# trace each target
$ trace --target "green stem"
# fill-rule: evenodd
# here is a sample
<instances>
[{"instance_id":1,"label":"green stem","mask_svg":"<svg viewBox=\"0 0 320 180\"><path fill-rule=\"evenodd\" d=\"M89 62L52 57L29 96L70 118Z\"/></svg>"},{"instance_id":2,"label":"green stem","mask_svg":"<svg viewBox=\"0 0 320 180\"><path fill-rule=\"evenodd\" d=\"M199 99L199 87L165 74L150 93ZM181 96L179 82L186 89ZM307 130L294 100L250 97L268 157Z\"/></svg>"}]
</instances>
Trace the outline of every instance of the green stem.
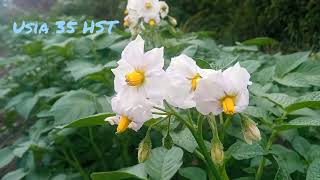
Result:
<instances>
[{"instance_id":1,"label":"green stem","mask_svg":"<svg viewBox=\"0 0 320 180\"><path fill-rule=\"evenodd\" d=\"M211 143L217 142L221 143L219 136L219 134L216 120L214 115L210 114L209 117L208 122L209 120L209 124L212 130L213 136L213 142ZM221 176L223 180L229 180L229 178L226 171L225 166L219 166L219 171L220 169ZM223 120L221 120L223 117L224 116L220 116L220 124L221 122L223 125ZM221 132L220 130L220 135L223 136L223 130L224 132L223 128Z\"/></svg>"},{"instance_id":2,"label":"green stem","mask_svg":"<svg viewBox=\"0 0 320 180\"><path fill-rule=\"evenodd\" d=\"M86 180L89 180L89 178L86 173L82 167L80 163L76 157L72 149L70 149L70 154L71 152L72 160L70 157L67 152L64 149L62 150L64 155L66 159L69 163L70 164L76 169L80 172L81 176Z\"/></svg>"},{"instance_id":3,"label":"green stem","mask_svg":"<svg viewBox=\"0 0 320 180\"><path fill-rule=\"evenodd\" d=\"M219 139L219 137L217 125L215 117L213 115L209 115L209 119L208 121L212 131L213 139Z\"/></svg>"},{"instance_id":4,"label":"green stem","mask_svg":"<svg viewBox=\"0 0 320 180\"><path fill-rule=\"evenodd\" d=\"M158 124L164 121L169 118L171 118L171 115L167 115L169 116L164 117L158 121L150 125L147 131L147 134L150 133L151 129Z\"/></svg>"},{"instance_id":5,"label":"green stem","mask_svg":"<svg viewBox=\"0 0 320 180\"><path fill-rule=\"evenodd\" d=\"M186 125L191 132L197 142L198 145L206 161L206 163L209 169L210 169L216 180L220 180L221 178L220 174L217 167L216 166L213 162L209 153L206 147L203 139L202 134L197 134L197 133L193 125L194 124L191 124L186 120L179 114L166 102L165 102L172 114L179 120ZM199 124L201 126L197 128L199 129L202 128L202 122L197 124ZM200 122L204 120L200 118ZM202 132L202 130L199 131Z\"/></svg>"},{"instance_id":6,"label":"green stem","mask_svg":"<svg viewBox=\"0 0 320 180\"><path fill-rule=\"evenodd\" d=\"M96 143L95 143L92 130L92 127L88 127L89 133L89 138L94 150L97 155L100 160L101 158L102 164L104 169L107 169L107 166L105 160L103 156L103 154L100 150Z\"/></svg>"},{"instance_id":7,"label":"green stem","mask_svg":"<svg viewBox=\"0 0 320 180\"><path fill-rule=\"evenodd\" d=\"M226 119L226 120L223 125L224 129L226 129L230 126L231 122L231 117L229 114Z\"/></svg>"},{"instance_id":8,"label":"green stem","mask_svg":"<svg viewBox=\"0 0 320 180\"><path fill-rule=\"evenodd\" d=\"M224 123L223 117L223 113L220 113L219 117L220 121L220 124L223 125Z\"/></svg>"},{"instance_id":9,"label":"green stem","mask_svg":"<svg viewBox=\"0 0 320 180\"><path fill-rule=\"evenodd\" d=\"M221 138L222 144L224 141L225 134L227 127L228 129L231 124L231 117L233 116L227 115L226 118L225 122L224 122L222 127L221 128Z\"/></svg>"},{"instance_id":10,"label":"green stem","mask_svg":"<svg viewBox=\"0 0 320 180\"><path fill-rule=\"evenodd\" d=\"M197 149L195 149L194 154L200 159L205 162L205 159L201 152ZM207 165L207 164L206 163L206 165Z\"/></svg>"},{"instance_id":11,"label":"green stem","mask_svg":"<svg viewBox=\"0 0 320 180\"><path fill-rule=\"evenodd\" d=\"M261 161L260 162L255 178L255 180L260 180L262 176L266 160L267 159L263 156ZM275 138L278 132L275 130L273 130L272 133L269 138L265 148L265 151L269 150L271 146L272 145Z\"/></svg>"}]
</instances>

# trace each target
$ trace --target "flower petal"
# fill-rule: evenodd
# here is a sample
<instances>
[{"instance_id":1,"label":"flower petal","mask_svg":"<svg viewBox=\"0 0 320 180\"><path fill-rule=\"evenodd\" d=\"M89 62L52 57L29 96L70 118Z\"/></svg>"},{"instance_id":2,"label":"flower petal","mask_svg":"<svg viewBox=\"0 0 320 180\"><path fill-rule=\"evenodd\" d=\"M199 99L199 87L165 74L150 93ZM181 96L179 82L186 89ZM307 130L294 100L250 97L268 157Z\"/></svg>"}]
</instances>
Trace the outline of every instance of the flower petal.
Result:
<instances>
[{"instance_id":1,"label":"flower petal","mask_svg":"<svg viewBox=\"0 0 320 180\"><path fill-rule=\"evenodd\" d=\"M143 63L144 45L144 40L138 35L136 39L128 44L123 51L121 56L123 60L127 61L130 65L136 68L139 68Z\"/></svg>"},{"instance_id":2,"label":"flower petal","mask_svg":"<svg viewBox=\"0 0 320 180\"><path fill-rule=\"evenodd\" d=\"M145 65L147 70L158 69L162 69L164 65L164 60L163 56L164 52L163 53L164 49L163 47L159 48L155 48L149 51L144 54L144 59Z\"/></svg>"}]
</instances>

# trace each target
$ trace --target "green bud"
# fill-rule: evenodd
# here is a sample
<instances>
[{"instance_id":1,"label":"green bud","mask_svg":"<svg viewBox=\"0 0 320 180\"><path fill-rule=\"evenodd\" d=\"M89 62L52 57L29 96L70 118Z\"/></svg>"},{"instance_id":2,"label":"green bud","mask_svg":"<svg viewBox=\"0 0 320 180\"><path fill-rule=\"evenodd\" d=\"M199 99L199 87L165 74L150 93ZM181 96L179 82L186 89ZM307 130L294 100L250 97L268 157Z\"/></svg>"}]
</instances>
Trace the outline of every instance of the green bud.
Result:
<instances>
[{"instance_id":1,"label":"green bud","mask_svg":"<svg viewBox=\"0 0 320 180\"><path fill-rule=\"evenodd\" d=\"M246 116L240 116L242 117L241 122L242 130L244 138L244 139L248 144L252 144L253 141L260 141L261 139L261 135L259 130L255 122L248 117Z\"/></svg>"},{"instance_id":2,"label":"green bud","mask_svg":"<svg viewBox=\"0 0 320 180\"><path fill-rule=\"evenodd\" d=\"M214 163L215 162L218 166L222 166L224 162L224 154L223 147L222 143L218 140L216 140L216 141L212 143L211 152L211 157Z\"/></svg>"},{"instance_id":3,"label":"green bud","mask_svg":"<svg viewBox=\"0 0 320 180\"><path fill-rule=\"evenodd\" d=\"M167 149L171 149L172 148L174 143L173 144L173 140L169 133L166 135L167 136L163 138L163 146Z\"/></svg>"},{"instance_id":4,"label":"green bud","mask_svg":"<svg viewBox=\"0 0 320 180\"><path fill-rule=\"evenodd\" d=\"M149 133L147 133L144 139L140 142L138 150L138 162L141 163L147 160L150 154L152 146L151 139Z\"/></svg>"},{"instance_id":5,"label":"green bud","mask_svg":"<svg viewBox=\"0 0 320 180\"><path fill-rule=\"evenodd\" d=\"M177 21L174 17L168 16L168 20L171 25L176 26L177 26Z\"/></svg>"}]
</instances>

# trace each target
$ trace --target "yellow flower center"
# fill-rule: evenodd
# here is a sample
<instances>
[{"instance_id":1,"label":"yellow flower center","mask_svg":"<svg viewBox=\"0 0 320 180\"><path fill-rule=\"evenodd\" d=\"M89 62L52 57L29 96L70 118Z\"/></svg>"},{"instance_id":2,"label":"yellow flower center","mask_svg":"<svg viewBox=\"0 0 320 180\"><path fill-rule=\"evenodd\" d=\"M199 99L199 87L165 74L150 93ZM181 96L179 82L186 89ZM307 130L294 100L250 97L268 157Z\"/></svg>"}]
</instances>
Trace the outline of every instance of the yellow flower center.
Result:
<instances>
[{"instance_id":1,"label":"yellow flower center","mask_svg":"<svg viewBox=\"0 0 320 180\"><path fill-rule=\"evenodd\" d=\"M129 86L139 86L143 84L145 78L144 73L145 72L138 70L134 70L136 71L133 71L125 75L125 77L126 81Z\"/></svg>"},{"instance_id":2,"label":"yellow flower center","mask_svg":"<svg viewBox=\"0 0 320 180\"><path fill-rule=\"evenodd\" d=\"M199 73L198 73L192 77L191 80L191 87L192 91L195 91L197 87L198 80L202 78L201 77Z\"/></svg>"},{"instance_id":3,"label":"yellow flower center","mask_svg":"<svg viewBox=\"0 0 320 180\"><path fill-rule=\"evenodd\" d=\"M125 18L127 19L124 19L124 21L123 25L125 26L129 26L130 24L130 23L129 19Z\"/></svg>"},{"instance_id":4,"label":"yellow flower center","mask_svg":"<svg viewBox=\"0 0 320 180\"><path fill-rule=\"evenodd\" d=\"M234 98L236 97L231 96L227 96L223 98L222 101L223 111L227 114L234 114L235 112L235 107Z\"/></svg>"},{"instance_id":5,"label":"yellow flower center","mask_svg":"<svg viewBox=\"0 0 320 180\"><path fill-rule=\"evenodd\" d=\"M150 19L149 21L149 25L152 26L154 26L156 23L155 19Z\"/></svg>"},{"instance_id":6,"label":"yellow flower center","mask_svg":"<svg viewBox=\"0 0 320 180\"><path fill-rule=\"evenodd\" d=\"M147 9L151 9L152 7L152 3L150 2L146 2L145 5L146 10Z\"/></svg>"},{"instance_id":7,"label":"yellow flower center","mask_svg":"<svg viewBox=\"0 0 320 180\"><path fill-rule=\"evenodd\" d=\"M131 120L126 116L122 115L120 118L117 128L117 133L120 133L125 131L128 127L131 122Z\"/></svg>"}]
</instances>

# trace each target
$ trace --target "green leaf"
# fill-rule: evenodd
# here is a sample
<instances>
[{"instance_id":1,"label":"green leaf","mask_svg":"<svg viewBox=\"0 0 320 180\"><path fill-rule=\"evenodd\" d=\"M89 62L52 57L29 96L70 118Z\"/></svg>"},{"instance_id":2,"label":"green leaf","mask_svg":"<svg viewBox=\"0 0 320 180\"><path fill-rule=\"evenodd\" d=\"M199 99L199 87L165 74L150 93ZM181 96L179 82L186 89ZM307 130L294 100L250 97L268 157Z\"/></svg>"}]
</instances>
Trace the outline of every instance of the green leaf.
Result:
<instances>
[{"instance_id":1,"label":"green leaf","mask_svg":"<svg viewBox=\"0 0 320 180\"><path fill-rule=\"evenodd\" d=\"M67 180L67 175L63 174L59 174L55 176L50 180Z\"/></svg>"},{"instance_id":2,"label":"green leaf","mask_svg":"<svg viewBox=\"0 0 320 180\"><path fill-rule=\"evenodd\" d=\"M265 97L271 101L282 107L283 109L286 108L286 107L294 102L295 102L296 98L295 97L291 97L285 94L279 93L274 93L270 94L267 94L263 97Z\"/></svg>"},{"instance_id":3,"label":"green leaf","mask_svg":"<svg viewBox=\"0 0 320 180\"><path fill-rule=\"evenodd\" d=\"M90 38L86 37L80 37L82 38L75 39L74 42L76 44L74 48L76 54L80 56L83 56L89 53L91 50L93 46L93 42Z\"/></svg>"},{"instance_id":4,"label":"green leaf","mask_svg":"<svg viewBox=\"0 0 320 180\"><path fill-rule=\"evenodd\" d=\"M285 170L290 174L296 171L298 171L304 173L304 168L305 170L306 165L304 162L296 152L281 145L277 144L271 146L271 153L274 154L275 154L279 167L280 167Z\"/></svg>"},{"instance_id":5,"label":"green leaf","mask_svg":"<svg viewBox=\"0 0 320 180\"><path fill-rule=\"evenodd\" d=\"M310 149L307 154L308 158L308 161L311 162L315 159L320 159L320 145L312 145L311 144Z\"/></svg>"},{"instance_id":6,"label":"green leaf","mask_svg":"<svg viewBox=\"0 0 320 180\"><path fill-rule=\"evenodd\" d=\"M6 106L5 109L8 109L14 107L20 115L21 115L26 119L28 118L32 110L38 101L40 97L36 96L30 92L23 92L12 98Z\"/></svg>"},{"instance_id":7,"label":"green leaf","mask_svg":"<svg viewBox=\"0 0 320 180\"><path fill-rule=\"evenodd\" d=\"M255 37L257 38L249 39L247 40L242 42L242 44L247 45L255 45L262 46L269 45L273 45L277 43L278 43L275 39L268 37Z\"/></svg>"},{"instance_id":8,"label":"green leaf","mask_svg":"<svg viewBox=\"0 0 320 180\"><path fill-rule=\"evenodd\" d=\"M99 114L95 114L97 115L90 116L76 120L75 120L68 124L62 127L65 128L82 127L86 127L100 125L104 125L107 123L103 120L108 117L110 117L116 115L112 113L101 113Z\"/></svg>"},{"instance_id":9,"label":"green leaf","mask_svg":"<svg viewBox=\"0 0 320 180\"><path fill-rule=\"evenodd\" d=\"M94 180L115 180L130 179L134 179L147 180L147 175L145 171L145 165L143 164L139 164L137 165L116 171L106 172L96 172L91 174L91 178Z\"/></svg>"},{"instance_id":10,"label":"green leaf","mask_svg":"<svg viewBox=\"0 0 320 180\"><path fill-rule=\"evenodd\" d=\"M187 168L182 168L179 170L179 174L184 177L190 180L205 180L207 179L206 174L206 173L203 169L196 167L185 167Z\"/></svg>"},{"instance_id":11,"label":"green leaf","mask_svg":"<svg viewBox=\"0 0 320 180\"><path fill-rule=\"evenodd\" d=\"M121 53L123 50L127 45L130 41L130 39L123 39L125 40L118 41L110 45L109 48L110 49L116 52Z\"/></svg>"},{"instance_id":12,"label":"green leaf","mask_svg":"<svg viewBox=\"0 0 320 180\"><path fill-rule=\"evenodd\" d=\"M257 81L263 84L269 82L271 82L274 75L275 70L275 66L270 66L272 67L267 67L262 69L258 72L256 72L256 75Z\"/></svg>"},{"instance_id":13,"label":"green leaf","mask_svg":"<svg viewBox=\"0 0 320 180\"><path fill-rule=\"evenodd\" d=\"M178 132L171 132L170 134L173 140L174 144L181 147L191 153L193 153L197 146L198 146L190 130L186 128L184 128L184 129Z\"/></svg>"},{"instance_id":14,"label":"green leaf","mask_svg":"<svg viewBox=\"0 0 320 180\"><path fill-rule=\"evenodd\" d=\"M102 97L98 97L96 103L97 107L95 108L97 108L97 112L99 113L112 112L111 101L111 97L103 96Z\"/></svg>"},{"instance_id":15,"label":"green leaf","mask_svg":"<svg viewBox=\"0 0 320 180\"><path fill-rule=\"evenodd\" d=\"M223 47L223 50L228 52L239 51L254 51L252 52L258 51L258 47L256 46L247 46L240 44L239 44L235 46L229 46Z\"/></svg>"},{"instance_id":16,"label":"green leaf","mask_svg":"<svg viewBox=\"0 0 320 180\"><path fill-rule=\"evenodd\" d=\"M193 45L189 46L182 51L181 54L184 54L192 58L195 56L198 50L198 46L196 45Z\"/></svg>"},{"instance_id":17,"label":"green leaf","mask_svg":"<svg viewBox=\"0 0 320 180\"><path fill-rule=\"evenodd\" d=\"M202 59L196 59L196 63L200 68L205 69L211 69L211 65L206 61Z\"/></svg>"},{"instance_id":18,"label":"green leaf","mask_svg":"<svg viewBox=\"0 0 320 180\"><path fill-rule=\"evenodd\" d=\"M262 65L261 62L254 60L250 60L246 61L240 62L240 65L245 68L247 69L247 70L250 74L258 70L261 65Z\"/></svg>"},{"instance_id":19,"label":"green leaf","mask_svg":"<svg viewBox=\"0 0 320 180\"><path fill-rule=\"evenodd\" d=\"M105 68L101 65L95 65L91 63L83 61L71 61L71 62L67 64L66 72L67 71L71 72L71 74L76 81L91 74L99 72L103 70Z\"/></svg>"},{"instance_id":20,"label":"green leaf","mask_svg":"<svg viewBox=\"0 0 320 180\"><path fill-rule=\"evenodd\" d=\"M314 108L320 108L320 91L315 91L317 92L312 92L298 98L294 101L287 105L286 110L286 111L290 112L307 107Z\"/></svg>"},{"instance_id":21,"label":"green leaf","mask_svg":"<svg viewBox=\"0 0 320 180\"><path fill-rule=\"evenodd\" d=\"M2 180L19 180L26 176L27 174L23 168L19 168L21 169L18 169L14 171L12 171L8 173L4 176L3 175Z\"/></svg>"},{"instance_id":22,"label":"green leaf","mask_svg":"<svg viewBox=\"0 0 320 180\"><path fill-rule=\"evenodd\" d=\"M310 87L310 84L308 80L307 81L307 77L300 73L290 73L288 74L282 78L274 77L273 79L280 84L291 87Z\"/></svg>"},{"instance_id":23,"label":"green leaf","mask_svg":"<svg viewBox=\"0 0 320 180\"><path fill-rule=\"evenodd\" d=\"M311 144L304 138L300 136L296 136L298 137L295 137L291 144L292 144L293 148L302 156L307 160L308 160L308 153L310 150Z\"/></svg>"},{"instance_id":24,"label":"green leaf","mask_svg":"<svg viewBox=\"0 0 320 180\"><path fill-rule=\"evenodd\" d=\"M82 118L93 114L96 112L95 105L95 95L88 91L83 90L79 90L77 91L71 91L57 101L55 103L52 107L50 111L54 116L55 120L55 125L62 125L69 124L72 120Z\"/></svg>"},{"instance_id":25,"label":"green leaf","mask_svg":"<svg viewBox=\"0 0 320 180\"><path fill-rule=\"evenodd\" d=\"M267 111L262 108L253 106L248 106L244 112L246 114L253 117L258 118L267 118Z\"/></svg>"},{"instance_id":26,"label":"green leaf","mask_svg":"<svg viewBox=\"0 0 320 180\"><path fill-rule=\"evenodd\" d=\"M43 46L42 41L32 41L28 43L23 46L23 49L25 53L31 56L34 56L40 54L42 50Z\"/></svg>"},{"instance_id":27,"label":"green leaf","mask_svg":"<svg viewBox=\"0 0 320 180\"><path fill-rule=\"evenodd\" d=\"M275 72L278 77L282 77L296 68L301 64L306 61L308 60L308 55L309 57L310 52L297 52L297 53L286 55L278 56Z\"/></svg>"},{"instance_id":28,"label":"green leaf","mask_svg":"<svg viewBox=\"0 0 320 180\"><path fill-rule=\"evenodd\" d=\"M291 180L291 178L287 171L284 169L280 167L279 167L274 179L275 180Z\"/></svg>"},{"instance_id":29,"label":"green leaf","mask_svg":"<svg viewBox=\"0 0 320 180\"><path fill-rule=\"evenodd\" d=\"M0 150L0 169L7 165L8 164L13 160L14 156L14 155L11 148L10 147L6 147Z\"/></svg>"},{"instance_id":30,"label":"green leaf","mask_svg":"<svg viewBox=\"0 0 320 180\"><path fill-rule=\"evenodd\" d=\"M31 141L27 141L25 142L24 142L20 144L15 148L13 152L15 156L16 155L18 157L22 158L22 157L29 149L32 143Z\"/></svg>"},{"instance_id":31,"label":"green leaf","mask_svg":"<svg viewBox=\"0 0 320 180\"><path fill-rule=\"evenodd\" d=\"M30 96L32 97L25 98L23 103L19 103L16 107L16 109L20 115L21 114L25 119L29 119L28 118L31 112L35 106L39 99L39 97L37 96Z\"/></svg>"},{"instance_id":32,"label":"green leaf","mask_svg":"<svg viewBox=\"0 0 320 180\"><path fill-rule=\"evenodd\" d=\"M284 130L296 128L309 127L319 127L320 125L320 121L318 117L300 117L293 120L292 120L288 123L287 123L280 125L276 126L275 128L279 130Z\"/></svg>"},{"instance_id":33,"label":"green leaf","mask_svg":"<svg viewBox=\"0 0 320 180\"><path fill-rule=\"evenodd\" d=\"M43 89L37 92L36 95L36 96L41 97L51 97L55 95L56 93L60 91L60 88L54 87L50 87L52 88Z\"/></svg>"},{"instance_id":34,"label":"green leaf","mask_svg":"<svg viewBox=\"0 0 320 180\"><path fill-rule=\"evenodd\" d=\"M0 87L0 99L5 98L5 97L9 92L10 94L11 89L10 88L6 88L2 89Z\"/></svg>"},{"instance_id":35,"label":"green leaf","mask_svg":"<svg viewBox=\"0 0 320 180\"><path fill-rule=\"evenodd\" d=\"M227 155L233 155L231 156L238 160L249 159L254 158L252 157L260 156L265 154L263 149L259 144L255 143L251 145L248 144L243 142L238 141L229 148L228 151Z\"/></svg>"},{"instance_id":36,"label":"green leaf","mask_svg":"<svg viewBox=\"0 0 320 180\"><path fill-rule=\"evenodd\" d=\"M320 159L315 159L309 166L308 170L307 171L307 175L306 180L320 180Z\"/></svg>"},{"instance_id":37,"label":"green leaf","mask_svg":"<svg viewBox=\"0 0 320 180\"><path fill-rule=\"evenodd\" d=\"M105 33L106 34L101 34L94 39L96 49L98 50L105 49L112 45L113 44L118 40L122 37L121 36L116 34L109 35Z\"/></svg>"},{"instance_id":38,"label":"green leaf","mask_svg":"<svg viewBox=\"0 0 320 180\"><path fill-rule=\"evenodd\" d=\"M26 56L22 55L16 55L18 56L8 57L4 58L0 57L0 66L2 66L15 63L19 62L23 62L31 60L30 59L30 57L25 55Z\"/></svg>"},{"instance_id":39,"label":"green leaf","mask_svg":"<svg viewBox=\"0 0 320 180\"><path fill-rule=\"evenodd\" d=\"M163 147L160 147L153 149L149 158L145 163L145 167L146 171L151 178L155 180L170 180L175 174L181 166L183 162L182 161L183 153L182 149L181 149L177 147L173 147L169 150Z\"/></svg>"}]
</instances>

